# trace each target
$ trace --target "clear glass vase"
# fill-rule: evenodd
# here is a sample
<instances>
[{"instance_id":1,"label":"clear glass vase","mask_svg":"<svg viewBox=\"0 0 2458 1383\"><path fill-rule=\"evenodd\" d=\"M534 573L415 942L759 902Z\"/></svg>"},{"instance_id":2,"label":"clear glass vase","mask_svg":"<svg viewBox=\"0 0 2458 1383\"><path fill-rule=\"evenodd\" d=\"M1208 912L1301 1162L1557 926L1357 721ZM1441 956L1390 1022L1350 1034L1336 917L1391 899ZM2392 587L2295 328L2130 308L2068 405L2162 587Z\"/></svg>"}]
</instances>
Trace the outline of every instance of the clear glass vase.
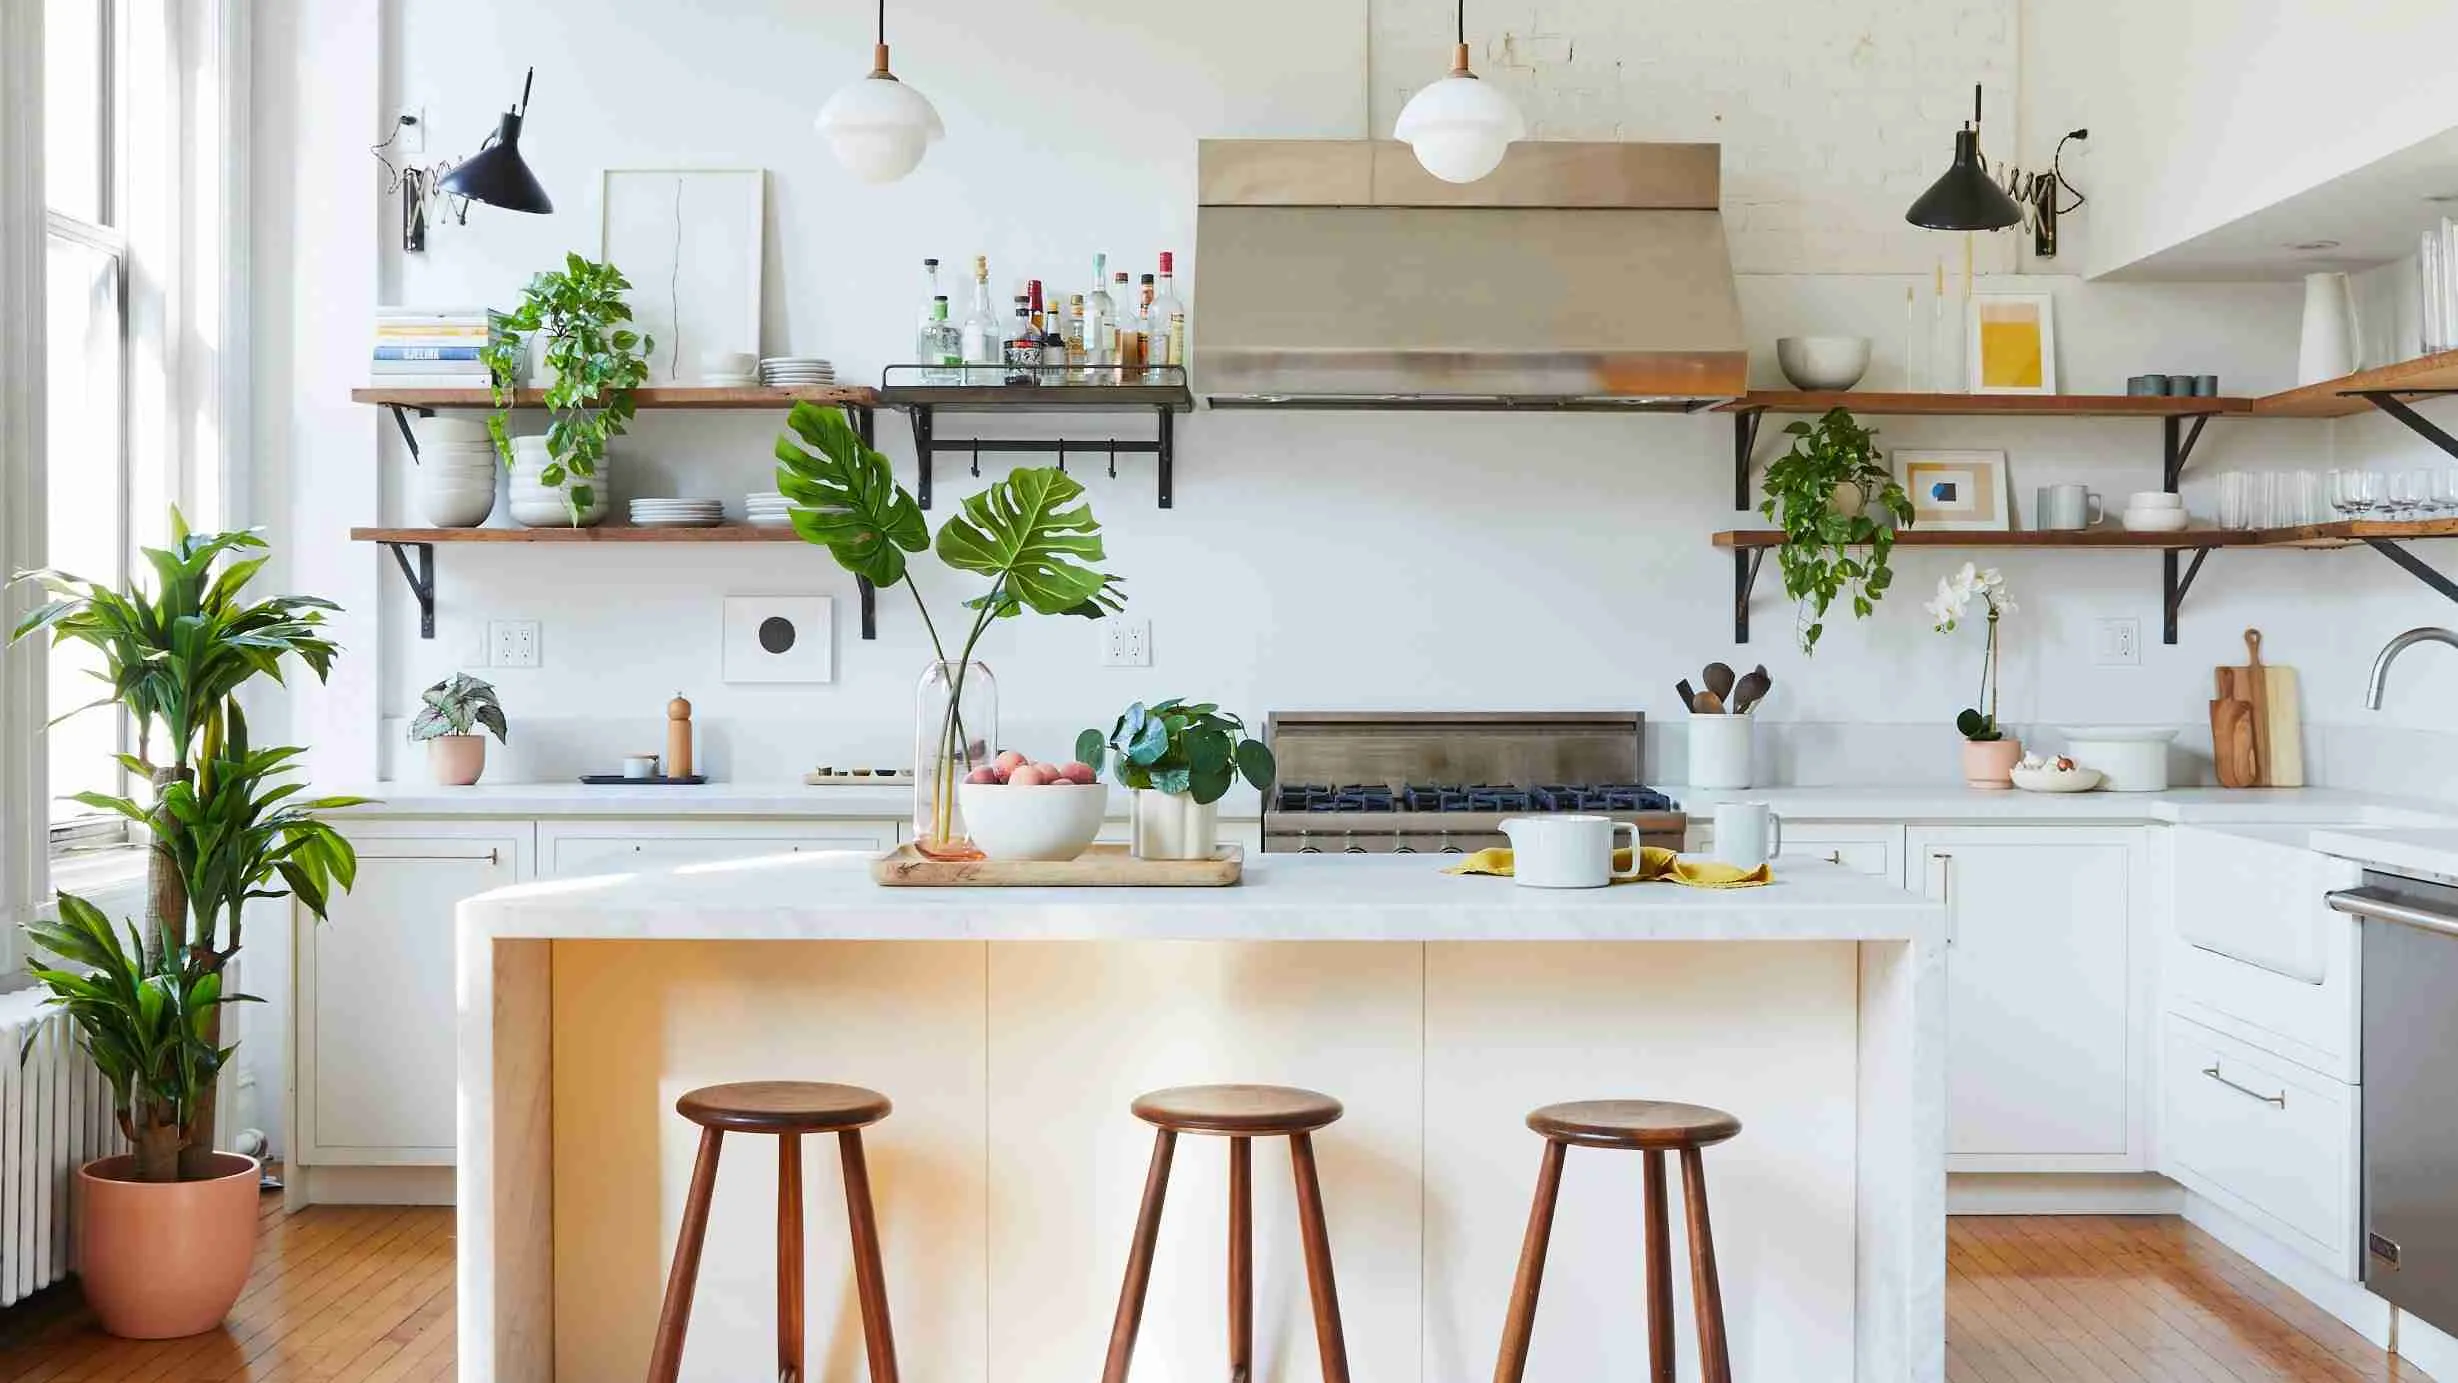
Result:
<instances>
[{"instance_id":1,"label":"clear glass vase","mask_svg":"<svg viewBox=\"0 0 2458 1383\"><path fill-rule=\"evenodd\" d=\"M992 671L980 661L963 664L941 661L927 666L916 692L914 845L922 854L939 859L979 859L983 853L973 844L962 817L957 788L973 769L990 765L997 747L997 688Z\"/></svg>"}]
</instances>

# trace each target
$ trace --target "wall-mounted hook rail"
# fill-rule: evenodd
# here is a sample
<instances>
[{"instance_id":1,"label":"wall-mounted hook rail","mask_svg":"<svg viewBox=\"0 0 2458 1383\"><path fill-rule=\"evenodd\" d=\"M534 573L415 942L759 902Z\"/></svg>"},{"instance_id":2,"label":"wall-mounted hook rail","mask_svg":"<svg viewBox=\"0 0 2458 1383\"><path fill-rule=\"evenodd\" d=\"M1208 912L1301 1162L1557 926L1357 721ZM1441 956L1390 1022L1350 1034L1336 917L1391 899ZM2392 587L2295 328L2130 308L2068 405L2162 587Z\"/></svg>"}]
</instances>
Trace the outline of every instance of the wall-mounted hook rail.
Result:
<instances>
[{"instance_id":1,"label":"wall-mounted hook rail","mask_svg":"<svg viewBox=\"0 0 2458 1383\"><path fill-rule=\"evenodd\" d=\"M973 475L979 476L979 454L1049 454L1064 471L1068 452L1096 448L1105 451L1114 478L1118 453L1154 456L1158 507L1174 504L1174 414L1192 410L1192 396L1180 367L1091 367L1142 376L1133 383L1085 383L1076 376L1076 367L1042 367L1036 383L1005 383L1006 369L981 371L999 378L999 383L963 384L930 383L949 367L888 366L880 392L880 401L909 413L917 466L916 500L925 510L934 506L935 457L953 453L969 456ZM1155 415L1155 435L1151 440L1111 437L1106 439L985 437L947 438L939 435L940 414L1113 413L1146 411Z\"/></svg>"}]
</instances>

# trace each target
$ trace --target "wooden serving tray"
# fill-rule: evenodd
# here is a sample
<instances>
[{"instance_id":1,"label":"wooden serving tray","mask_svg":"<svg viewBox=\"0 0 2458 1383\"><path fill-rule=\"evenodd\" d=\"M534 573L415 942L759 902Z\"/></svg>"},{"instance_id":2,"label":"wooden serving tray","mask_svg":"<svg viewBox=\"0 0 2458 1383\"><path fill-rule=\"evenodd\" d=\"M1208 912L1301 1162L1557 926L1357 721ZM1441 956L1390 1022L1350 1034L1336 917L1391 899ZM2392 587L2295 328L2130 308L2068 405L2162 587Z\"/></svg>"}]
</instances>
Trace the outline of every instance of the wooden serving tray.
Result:
<instances>
[{"instance_id":1,"label":"wooden serving tray","mask_svg":"<svg viewBox=\"0 0 2458 1383\"><path fill-rule=\"evenodd\" d=\"M935 860L923 855L909 842L873 859L870 872L878 884L895 887L1217 887L1237 885L1242 877L1243 848L1235 845L1221 846L1209 859L1186 861L1141 860L1134 857L1126 844L1094 844L1072 861Z\"/></svg>"}]
</instances>

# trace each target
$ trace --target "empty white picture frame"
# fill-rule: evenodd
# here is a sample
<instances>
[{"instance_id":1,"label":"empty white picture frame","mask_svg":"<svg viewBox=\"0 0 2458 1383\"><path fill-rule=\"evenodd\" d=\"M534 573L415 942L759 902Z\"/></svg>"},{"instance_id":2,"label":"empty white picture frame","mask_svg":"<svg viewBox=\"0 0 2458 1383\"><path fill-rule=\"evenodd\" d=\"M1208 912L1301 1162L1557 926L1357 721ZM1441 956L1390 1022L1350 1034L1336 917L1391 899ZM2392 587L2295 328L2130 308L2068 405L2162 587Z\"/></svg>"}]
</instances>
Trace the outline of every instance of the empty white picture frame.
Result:
<instances>
[{"instance_id":1,"label":"empty white picture frame","mask_svg":"<svg viewBox=\"0 0 2458 1383\"><path fill-rule=\"evenodd\" d=\"M607 169L601 176L601 258L615 265L632 285L629 297L636 327L653 339L648 378L651 384L698 383L705 372L702 362L716 354L759 354L762 298L765 170Z\"/></svg>"},{"instance_id":2,"label":"empty white picture frame","mask_svg":"<svg viewBox=\"0 0 2458 1383\"><path fill-rule=\"evenodd\" d=\"M727 684L828 683L833 681L833 598L824 596L727 596L723 602L722 679Z\"/></svg>"}]
</instances>

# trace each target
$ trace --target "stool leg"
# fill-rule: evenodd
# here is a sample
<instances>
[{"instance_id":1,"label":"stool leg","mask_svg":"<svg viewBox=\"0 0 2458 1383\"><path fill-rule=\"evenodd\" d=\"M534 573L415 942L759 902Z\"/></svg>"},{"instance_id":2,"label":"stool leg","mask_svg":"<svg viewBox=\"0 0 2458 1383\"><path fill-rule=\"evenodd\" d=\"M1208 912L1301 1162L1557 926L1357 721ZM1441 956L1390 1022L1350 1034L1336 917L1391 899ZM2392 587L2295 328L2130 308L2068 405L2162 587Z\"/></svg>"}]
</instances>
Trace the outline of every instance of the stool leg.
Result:
<instances>
[{"instance_id":1,"label":"stool leg","mask_svg":"<svg viewBox=\"0 0 2458 1383\"><path fill-rule=\"evenodd\" d=\"M1548 1138L1505 1321L1502 1343L1494 1374L1495 1383L1520 1383L1525 1369L1567 1146Z\"/></svg>"},{"instance_id":2,"label":"stool leg","mask_svg":"<svg viewBox=\"0 0 2458 1383\"><path fill-rule=\"evenodd\" d=\"M1148 1287L1176 1135L1173 1130L1163 1129L1157 1131L1137 1222L1103 1369L1103 1383L1125 1383Z\"/></svg>"},{"instance_id":3,"label":"stool leg","mask_svg":"<svg viewBox=\"0 0 2458 1383\"><path fill-rule=\"evenodd\" d=\"M1649 1376L1653 1383L1673 1383L1675 1375L1673 1305L1669 1232L1668 1185L1665 1152L1657 1149L1644 1149L1644 1240L1649 1356Z\"/></svg>"},{"instance_id":4,"label":"stool leg","mask_svg":"<svg viewBox=\"0 0 2458 1383\"><path fill-rule=\"evenodd\" d=\"M1324 1383L1349 1383L1349 1372L1323 1204L1310 1135L1302 1132L1290 1136L1301 1231Z\"/></svg>"},{"instance_id":5,"label":"stool leg","mask_svg":"<svg viewBox=\"0 0 2458 1383\"><path fill-rule=\"evenodd\" d=\"M1251 1138L1233 1136L1229 1141L1229 1182L1230 1206L1228 1290L1231 1383L1247 1383L1251 1370L1253 1302L1251 1183Z\"/></svg>"},{"instance_id":6,"label":"stool leg","mask_svg":"<svg viewBox=\"0 0 2458 1383\"><path fill-rule=\"evenodd\" d=\"M648 1373L649 1383L672 1383L677 1378L705 1236L723 1135L718 1128L704 1126L655 1337Z\"/></svg>"},{"instance_id":7,"label":"stool leg","mask_svg":"<svg viewBox=\"0 0 2458 1383\"><path fill-rule=\"evenodd\" d=\"M805 1370L803 1202L800 1136L797 1132L779 1135L777 1258L778 1299L777 1332L778 1379L783 1383L802 1383Z\"/></svg>"},{"instance_id":8,"label":"stool leg","mask_svg":"<svg viewBox=\"0 0 2458 1383\"><path fill-rule=\"evenodd\" d=\"M857 1288L867 1353L869 1383L897 1383L898 1373L881 1254L864 1151L859 1129L839 1132L840 1149Z\"/></svg>"},{"instance_id":9,"label":"stool leg","mask_svg":"<svg viewBox=\"0 0 2458 1383\"><path fill-rule=\"evenodd\" d=\"M1684 1147L1681 1152L1688 1236L1693 1276L1693 1292L1701 1355L1701 1372L1704 1383L1730 1383L1731 1373L1704 1181L1702 1154L1697 1147Z\"/></svg>"}]
</instances>

